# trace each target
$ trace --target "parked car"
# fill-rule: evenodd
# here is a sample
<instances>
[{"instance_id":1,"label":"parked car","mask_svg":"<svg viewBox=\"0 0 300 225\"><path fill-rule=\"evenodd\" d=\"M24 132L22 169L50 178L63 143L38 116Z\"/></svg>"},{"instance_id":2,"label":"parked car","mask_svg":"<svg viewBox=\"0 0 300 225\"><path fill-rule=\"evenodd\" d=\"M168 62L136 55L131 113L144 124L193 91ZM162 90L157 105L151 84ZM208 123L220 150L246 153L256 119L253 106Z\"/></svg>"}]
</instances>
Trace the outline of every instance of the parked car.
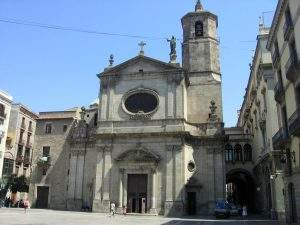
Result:
<instances>
[{"instance_id":1,"label":"parked car","mask_svg":"<svg viewBox=\"0 0 300 225\"><path fill-rule=\"evenodd\" d=\"M230 207L229 203L225 200L220 200L216 202L215 211L214 209L215 217L218 218L228 218L230 215Z\"/></svg>"}]
</instances>

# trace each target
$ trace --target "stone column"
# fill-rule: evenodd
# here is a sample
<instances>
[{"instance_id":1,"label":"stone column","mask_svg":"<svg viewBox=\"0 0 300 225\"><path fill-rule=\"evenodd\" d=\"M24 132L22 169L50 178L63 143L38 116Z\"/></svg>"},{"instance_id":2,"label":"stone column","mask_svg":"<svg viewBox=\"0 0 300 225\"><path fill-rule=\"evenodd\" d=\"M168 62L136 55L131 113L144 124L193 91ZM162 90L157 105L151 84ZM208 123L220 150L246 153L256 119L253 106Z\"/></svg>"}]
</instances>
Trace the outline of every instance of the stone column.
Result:
<instances>
[{"instance_id":1,"label":"stone column","mask_svg":"<svg viewBox=\"0 0 300 225\"><path fill-rule=\"evenodd\" d=\"M173 166L173 145L169 145L171 146L166 146L166 175L165 173L166 181L166 191L165 208L164 212L166 216L169 215L170 211L173 206Z\"/></svg>"},{"instance_id":2,"label":"stone column","mask_svg":"<svg viewBox=\"0 0 300 225\"><path fill-rule=\"evenodd\" d=\"M213 213L213 210L215 206L216 194L215 185L216 179L215 175L216 169L214 163L215 165L215 160L214 151L215 151L214 147L208 146L207 149L207 161L208 177L209 175L207 186L209 191L207 201L208 199L208 212L209 214Z\"/></svg>"},{"instance_id":3,"label":"stone column","mask_svg":"<svg viewBox=\"0 0 300 225\"><path fill-rule=\"evenodd\" d=\"M105 147L104 150L104 168L103 187L103 202L104 210L108 212L110 207L110 184L111 178L110 180L111 170L111 148L109 147Z\"/></svg>"},{"instance_id":4,"label":"stone column","mask_svg":"<svg viewBox=\"0 0 300 225\"><path fill-rule=\"evenodd\" d=\"M127 207L128 207L127 204L127 189L128 177L128 173L127 175L126 170L124 170L123 183L123 204Z\"/></svg>"},{"instance_id":5,"label":"stone column","mask_svg":"<svg viewBox=\"0 0 300 225\"><path fill-rule=\"evenodd\" d=\"M95 194L93 204L93 209L97 211L98 211L99 208L103 198L103 193L102 189L103 181L103 165L104 167L103 160L103 150L102 148L98 148L97 159L96 175L95 182Z\"/></svg>"},{"instance_id":6,"label":"stone column","mask_svg":"<svg viewBox=\"0 0 300 225\"><path fill-rule=\"evenodd\" d=\"M151 205L150 214L157 214L156 203L156 172L154 169L151 175L152 177L152 187L151 191L152 189L151 198L152 196L151 201Z\"/></svg>"},{"instance_id":7,"label":"stone column","mask_svg":"<svg viewBox=\"0 0 300 225\"><path fill-rule=\"evenodd\" d=\"M183 200L182 195L184 186L183 177L182 157L182 146L174 146L173 155L174 153L174 193L174 197L175 202L174 203L176 206L176 215L183 215L184 210L183 207Z\"/></svg>"},{"instance_id":8,"label":"stone column","mask_svg":"<svg viewBox=\"0 0 300 225\"><path fill-rule=\"evenodd\" d=\"M117 211L118 209L118 213L122 214L123 204L123 181L124 171L125 170L121 169L119 171L119 191L118 202L118 206Z\"/></svg>"}]
</instances>

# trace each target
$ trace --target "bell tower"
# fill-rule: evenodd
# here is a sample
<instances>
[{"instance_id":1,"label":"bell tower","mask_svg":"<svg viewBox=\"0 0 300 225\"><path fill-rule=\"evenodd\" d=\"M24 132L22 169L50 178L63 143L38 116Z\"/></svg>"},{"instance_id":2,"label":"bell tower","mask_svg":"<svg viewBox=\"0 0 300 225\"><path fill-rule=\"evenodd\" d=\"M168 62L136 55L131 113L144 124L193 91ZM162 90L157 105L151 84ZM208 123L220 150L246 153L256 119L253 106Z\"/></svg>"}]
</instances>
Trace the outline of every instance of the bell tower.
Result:
<instances>
[{"instance_id":1,"label":"bell tower","mask_svg":"<svg viewBox=\"0 0 300 225\"><path fill-rule=\"evenodd\" d=\"M216 113L221 123L222 119L221 78L219 56L219 43L217 35L218 17L212 13L205 10L200 0L198 0L195 7L195 11L188 13L181 19L183 31L182 58L183 62L182 63L183 67L188 73L190 84L187 91L188 101L188 121L194 123L203 123L207 122L210 110L209 108L212 100L214 101L217 108Z\"/></svg>"}]
</instances>

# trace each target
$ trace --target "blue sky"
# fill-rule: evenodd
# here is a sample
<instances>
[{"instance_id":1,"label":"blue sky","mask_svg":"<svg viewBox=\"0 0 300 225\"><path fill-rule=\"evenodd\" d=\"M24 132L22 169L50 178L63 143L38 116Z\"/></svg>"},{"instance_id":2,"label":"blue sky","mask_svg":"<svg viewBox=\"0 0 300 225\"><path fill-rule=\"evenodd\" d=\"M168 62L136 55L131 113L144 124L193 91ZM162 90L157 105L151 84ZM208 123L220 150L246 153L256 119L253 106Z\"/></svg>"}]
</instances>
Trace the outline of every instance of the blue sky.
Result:
<instances>
[{"instance_id":1,"label":"blue sky","mask_svg":"<svg viewBox=\"0 0 300 225\"><path fill-rule=\"evenodd\" d=\"M66 31L53 30L19 25L0 22L0 88L10 93L16 102L21 102L28 106L36 112L52 110L61 110L75 106L87 105L98 96L99 82L96 74L104 69L108 64L108 58L110 54L115 54L115 63L119 63L137 55L138 51L138 44L142 39L129 38L113 36L104 36ZM82 0L0 0L0 19L15 19L40 23L94 30L105 32L160 37L169 37L173 35L181 39L182 33L180 19L186 12L194 10L195 0ZM221 59L221 65L223 81L223 97L224 119L227 126L234 126L237 119L237 111L241 106L249 74L249 65L256 45L255 41L258 30L259 17L265 12L275 10L277 0L203 0L204 7L219 16L219 28ZM145 55L168 62L169 44L163 40L153 40L143 39L147 43ZM264 13L266 24L270 25L274 13ZM179 56L181 51L178 46Z\"/></svg>"}]
</instances>

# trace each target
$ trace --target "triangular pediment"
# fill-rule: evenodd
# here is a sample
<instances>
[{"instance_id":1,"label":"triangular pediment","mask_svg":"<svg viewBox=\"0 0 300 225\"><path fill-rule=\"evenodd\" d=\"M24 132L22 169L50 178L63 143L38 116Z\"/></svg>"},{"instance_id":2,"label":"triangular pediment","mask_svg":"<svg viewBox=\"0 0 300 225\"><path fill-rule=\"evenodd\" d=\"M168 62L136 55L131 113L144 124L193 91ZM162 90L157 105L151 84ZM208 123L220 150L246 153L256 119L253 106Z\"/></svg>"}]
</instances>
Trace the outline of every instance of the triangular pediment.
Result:
<instances>
[{"instance_id":1,"label":"triangular pediment","mask_svg":"<svg viewBox=\"0 0 300 225\"><path fill-rule=\"evenodd\" d=\"M118 161L129 162L157 162L161 159L156 155L155 154L143 149L133 149L135 150L131 150L127 151L119 156L116 160Z\"/></svg>"},{"instance_id":2,"label":"triangular pediment","mask_svg":"<svg viewBox=\"0 0 300 225\"><path fill-rule=\"evenodd\" d=\"M144 56L140 55L138 56L133 58L120 64L110 68L106 69L103 73L99 74L100 76L104 75L125 74L131 74L141 72L147 73L148 72L159 72L177 70L182 70L182 68L178 65L180 64L173 64L164 62L159 60Z\"/></svg>"}]
</instances>

